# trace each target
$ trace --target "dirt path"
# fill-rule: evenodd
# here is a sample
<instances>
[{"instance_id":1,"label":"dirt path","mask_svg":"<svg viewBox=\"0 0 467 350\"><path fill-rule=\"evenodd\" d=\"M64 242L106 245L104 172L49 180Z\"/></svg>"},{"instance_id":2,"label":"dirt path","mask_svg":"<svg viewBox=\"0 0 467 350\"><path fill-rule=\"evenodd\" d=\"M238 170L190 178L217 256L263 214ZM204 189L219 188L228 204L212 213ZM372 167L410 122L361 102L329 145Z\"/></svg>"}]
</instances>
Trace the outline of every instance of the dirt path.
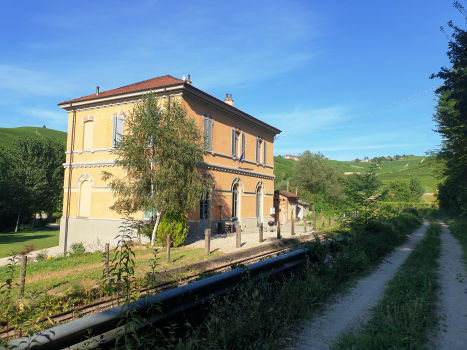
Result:
<instances>
[{"instance_id":1,"label":"dirt path","mask_svg":"<svg viewBox=\"0 0 467 350\"><path fill-rule=\"evenodd\" d=\"M377 269L368 276L362 279L358 282L357 286L344 295L339 295L324 306L324 314L316 316L311 320L303 324L303 329L298 336L288 348L289 350L322 349L329 349L329 345L336 339L338 335L359 325L367 319L371 310L382 297L386 284L393 276L399 266L403 263L415 246L421 239L429 226L428 220L424 220L423 225L412 233L405 244L399 247L389 256L384 261Z\"/></svg>"},{"instance_id":2,"label":"dirt path","mask_svg":"<svg viewBox=\"0 0 467 350\"><path fill-rule=\"evenodd\" d=\"M439 272L440 276L439 281L441 289L438 314L440 329L438 333L438 337L432 340L436 349L446 349L453 350L467 349L467 282L465 266L462 257L462 250L457 240L450 232L446 225L442 223L442 231L441 240L442 244L439 262Z\"/></svg>"}]
</instances>

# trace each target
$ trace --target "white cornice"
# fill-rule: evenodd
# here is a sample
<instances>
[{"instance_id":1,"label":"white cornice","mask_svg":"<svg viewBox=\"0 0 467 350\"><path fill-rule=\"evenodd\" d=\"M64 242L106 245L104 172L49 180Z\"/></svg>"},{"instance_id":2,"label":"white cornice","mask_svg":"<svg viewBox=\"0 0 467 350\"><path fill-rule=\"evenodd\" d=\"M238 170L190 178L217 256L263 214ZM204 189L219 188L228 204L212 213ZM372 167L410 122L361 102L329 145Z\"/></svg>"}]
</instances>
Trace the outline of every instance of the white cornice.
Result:
<instances>
[{"instance_id":1,"label":"white cornice","mask_svg":"<svg viewBox=\"0 0 467 350\"><path fill-rule=\"evenodd\" d=\"M275 176L273 175L256 172L254 171L237 168L210 163L199 161L197 165L198 167L230 173L236 174L240 174L265 179L274 180ZM72 162L72 168L83 168L106 167L111 167L115 166L115 160L111 160L107 161L100 161L78 162ZM63 163L63 168L69 168L69 163Z\"/></svg>"},{"instance_id":2,"label":"white cornice","mask_svg":"<svg viewBox=\"0 0 467 350\"><path fill-rule=\"evenodd\" d=\"M115 166L115 160L111 160L109 161L99 161L79 162L73 162L72 164L72 168L84 168L105 167L111 167ZM64 168L69 168L69 163L64 163L62 164Z\"/></svg>"},{"instance_id":3,"label":"white cornice","mask_svg":"<svg viewBox=\"0 0 467 350\"><path fill-rule=\"evenodd\" d=\"M199 161L197 165L198 167L225 172L250 176L272 180L274 180L275 176L274 175L266 174L248 170L226 166L216 164L212 163L203 162Z\"/></svg>"}]
</instances>

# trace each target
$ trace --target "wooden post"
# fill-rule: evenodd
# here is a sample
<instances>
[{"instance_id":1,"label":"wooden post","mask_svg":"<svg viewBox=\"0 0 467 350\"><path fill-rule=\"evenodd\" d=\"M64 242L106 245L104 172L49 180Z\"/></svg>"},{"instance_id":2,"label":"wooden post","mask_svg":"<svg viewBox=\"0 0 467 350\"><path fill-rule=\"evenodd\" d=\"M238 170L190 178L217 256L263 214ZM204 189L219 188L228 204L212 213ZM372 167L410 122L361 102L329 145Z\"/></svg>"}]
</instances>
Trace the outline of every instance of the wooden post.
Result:
<instances>
[{"instance_id":1,"label":"wooden post","mask_svg":"<svg viewBox=\"0 0 467 350\"><path fill-rule=\"evenodd\" d=\"M306 218L303 219L304 229L304 233L306 233L306 230L307 226L306 228L307 223Z\"/></svg>"},{"instance_id":2,"label":"wooden post","mask_svg":"<svg viewBox=\"0 0 467 350\"><path fill-rule=\"evenodd\" d=\"M236 248L241 248L241 226L239 225L236 229Z\"/></svg>"},{"instance_id":3,"label":"wooden post","mask_svg":"<svg viewBox=\"0 0 467 350\"><path fill-rule=\"evenodd\" d=\"M166 241L167 246L166 263L169 263L170 261L170 253L171 239L171 235L169 235L171 234L167 235L167 243Z\"/></svg>"},{"instance_id":4,"label":"wooden post","mask_svg":"<svg viewBox=\"0 0 467 350\"><path fill-rule=\"evenodd\" d=\"M329 226L331 226L331 216L330 214L328 218Z\"/></svg>"},{"instance_id":5,"label":"wooden post","mask_svg":"<svg viewBox=\"0 0 467 350\"><path fill-rule=\"evenodd\" d=\"M105 272L107 279L109 276L109 243L105 243Z\"/></svg>"},{"instance_id":6,"label":"wooden post","mask_svg":"<svg viewBox=\"0 0 467 350\"><path fill-rule=\"evenodd\" d=\"M263 241L263 223L260 223L259 228L259 243L262 243Z\"/></svg>"},{"instance_id":7,"label":"wooden post","mask_svg":"<svg viewBox=\"0 0 467 350\"><path fill-rule=\"evenodd\" d=\"M316 231L317 230L316 221L316 216L313 216L313 230Z\"/></svg>"},{"instance_id":8,"label":"wooden post","mask_svg":"<svg viewBox=\"0 0 467 350\"><path fill-rule=\"evenodd\" d=\"M279 239L281 238L281 225L280 221L281 220L277 221L277 233L276 238Z\"/></svg>"},{"instance_id":9,"label":"wooden post","mask_svg":"<svg viewBox=\"0 0 467 350\"><path fill-rule=\"evenodd\" d=\"M336 222L337 218L337 214L334 214L334 224L338 223Z\"/></svg>"},{"instance_id":10,"label":"wooden post","mask_svg":"<svg viewBox=\"0 0 467 350\"><path fill-rule=\"evenodd\" d=\"M205 255L209 255L210 253L211 234L211 230L210 229L206 229L205 232Z\"/></svg>"},{"instance_id":11,"label":"wooden post","mask_svg":"<svg viewBox=\"0 0 467 350\"><path fill-rule=\"evenodd\" d=\"M294 236L295 234L294 225L294 221L295 223L294 219L292 219L291 226L291 235Z\"/></svg>"},{"instance_id":12,"label":"wooden post","mask_svg":"<svg viewBox=\"0 0 467 350\"><path fill-rule=\"evenodd\" d=\"M321 209L320 216L322 219L323 215L323 209Z\"/></svg>"},{"instance_id":13,"label":"wooden post","mask_svg":"<svg viewBox=\"0 0 467 350\"><path fill-rule=\"evenodd\" d=\"M322 227L326 226L325 225L325 219L323 215L322 220Z\"/></svg>"},{"instance_id":14,"label":"wooden post","mask_svg":"<svg viewBox=\"0 0 467 350\"><path fill-rule=\"evenodd\" d=\"M27 264L27 256L25 255L23 255L21 261L20 279L19 292L19 297L22 298L24 294L25 283Z\"/></svg>"}]
</instances>

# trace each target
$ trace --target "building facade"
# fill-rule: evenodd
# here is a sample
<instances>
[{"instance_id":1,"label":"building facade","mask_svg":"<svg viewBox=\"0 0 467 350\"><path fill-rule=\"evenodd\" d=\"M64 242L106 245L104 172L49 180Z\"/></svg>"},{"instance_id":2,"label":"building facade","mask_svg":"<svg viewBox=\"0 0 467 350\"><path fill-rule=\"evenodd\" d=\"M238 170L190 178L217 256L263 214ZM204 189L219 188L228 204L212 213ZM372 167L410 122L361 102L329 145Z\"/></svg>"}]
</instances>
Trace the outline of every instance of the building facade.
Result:
<instances>
[{"instance_id":1,"label":"building facade","mask_svg":"<svg viewBox=\"0 0 467 350\"><path fill-rule=\"evenodd\" d=\"M274 137L280 130L234 107L231 95L222 101L193 86L190 79L178 79L168 75L115 89L102 92L97 89L95 94L59 103L60 107L68 112L68 133L65 169L63 213L60 230L60 247L65 251L72 242L90 243L95 242L116 244L114 240L118 233L123 218L109 209L115 199L107 183L102 180L102 171L110 172L119 177L124 177L124 169L115 166L115 156L110 153L121 136L125 134L125 117L141 99L142 95L151 91L163 101L168 98L179 99L186 109L188 116L194 119L207 141L208 154L197 166L200 177L212 178L214 186L205 200L201 200L194 211L186 213L188 222L188 234L202 233L207 227L216 233L218 221L224 222L236 216L242 228L252 228L271 219L274 193L273 156ZM133 215L137 219L149 219L149 213L140 212ZM239 161L244 151L243 161Z\"/></svg>"}]
</instances>

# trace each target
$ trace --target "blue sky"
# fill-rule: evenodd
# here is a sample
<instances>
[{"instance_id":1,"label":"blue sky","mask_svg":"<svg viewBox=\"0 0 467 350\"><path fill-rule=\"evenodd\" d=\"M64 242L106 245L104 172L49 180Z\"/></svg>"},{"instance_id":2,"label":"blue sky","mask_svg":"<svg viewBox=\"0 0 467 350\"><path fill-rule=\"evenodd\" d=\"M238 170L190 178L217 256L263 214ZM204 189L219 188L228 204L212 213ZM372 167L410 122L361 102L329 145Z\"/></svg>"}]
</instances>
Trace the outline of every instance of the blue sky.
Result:
<instances>
[{"instance_id":1,"label":"blue sky","mask_svg":"<svg viewBox=\"0 0 467 350\"><path fill-rule=\"evenodd\" d=\"M67 115L56 104L60 102L93 93L97 84L102 91L167 74L179 77L190 74L194 85L223 100L226 93L232 94L236 107L282 130L285 135L319 127L357 116L388 105L438 85L441 81L428 78L441 67L449 65L446 54L447 38L440 30L450 19L463 28L465 21L449 0L337 1L176 1L17 1L3 0L0 27L2 49L0 56L0 127L41 126L66 131ZM275 142L275 155L298 154L306 150L321 152L329 158L338 160L408 153L419 155L437 148L442 139L433 131L434 93L430 92L382 111L336 126L300 135L281 138Z\"/></svg>"}]
</instances>

